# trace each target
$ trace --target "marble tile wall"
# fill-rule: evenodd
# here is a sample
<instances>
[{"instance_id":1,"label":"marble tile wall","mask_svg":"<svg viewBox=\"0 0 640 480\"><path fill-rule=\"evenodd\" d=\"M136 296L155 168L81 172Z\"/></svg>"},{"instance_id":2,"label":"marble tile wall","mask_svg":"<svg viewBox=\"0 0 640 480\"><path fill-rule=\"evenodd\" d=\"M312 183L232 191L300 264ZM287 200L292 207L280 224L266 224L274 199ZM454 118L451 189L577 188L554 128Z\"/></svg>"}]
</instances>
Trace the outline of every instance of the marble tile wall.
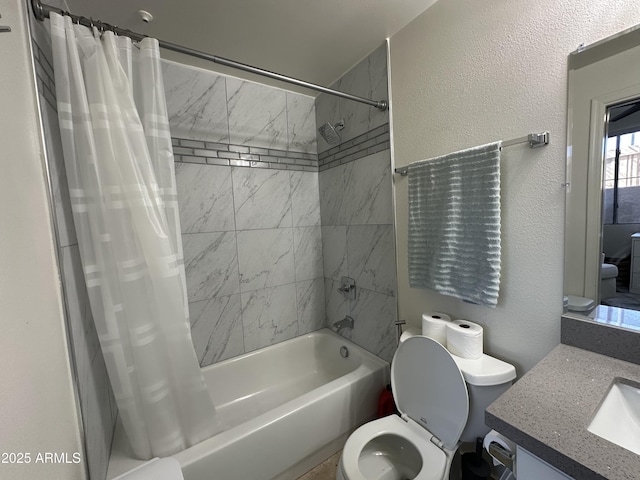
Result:
<instances>
[{"instance_id":1,"label":"marble tile wall","mask_svg":"<svg viewBox=\"0 0 640 480\"><path fill-rule=\"evenodd\" d=\"M318 155L318 170L323 171L351 162L358 159L381 151L390 149L390 143L389 124L384 124L352 139L326 150Z\"/></svg>"},{"instance_id":2,"label":"marble tile wall","mask_svg":"<svg viewBox=\"0 0 640 480\"><path fill-rule=\"evenodd\" d=\"M318 179L318 172L271 170L185 163L176 163L176 175L181 218L192 335L196 352L202 366L220 361L325 327L324 281Z\"/></svg>"},{"instance_id":3,"label":"marble tile wall","mask_svg":"<svg viewBox=\"0 0 640 480\"><path fill-rule=\"evenodd\" d=\"M379 152L319 173L323 261L325 280L325 308L327 326L349 315L355 319L354 331L344 330L340 334L388 361L392 359L396 345L394 323L396 319L396 280L395 247L392 206L390 150ZM342 275L355 279L356 289L356 300L345 300L337 291Z\"/></svg>"},{"instance_id":4,"label":"marble tile wall","mask_svg":"<svg viewBox=\"0 0 640 480\"><path fill-rule=\"evenodd\" d=\"M319 166L319 183L325 292L326 325L331 325L349 315L355 319L354 330L344 330L340 333L366 349L388 361L392 359L396 346L394 323L397 317L395 249L392 204L391 160L389 146L388 113L358 103L343 101L323 94L316 99L316 120L319 126L327 121L334 122L344 118L346 127L342 132L342 143L336 146L328 145L318 134ZM336 89L374 99L387 99L386 48L384 44L332 85ZM345 300L337 291L342 276L354 277L356 285L356 300Z\"/></svg>"},{"instance_id":5,"label":"marble tile wall","mask_svg":"<svg viewBox=\"0 0 640 480\"><path fill-rule=\"evenodd\" d=\"M172 135L180 138L274 150L316 154L315 98L263 85L168 61L163 61L163 75Z\"/></svg>"},{"instance_id":6,"label":"marble tile wall","mask_svg":"<svg viewBox=\"0 0 640 480\"><path fill-rule=\"evenodd\" d=\"M325 327L324 283L316 144L315 105L313 98L170 62L162 62L174 148L192 333L197 356L204 366Z\"/></svg>"},{"instance_id":7,"label":"marble tile wall","mask_svg":"<svg viewBox=\"0 0 640 480\"><path fill-rule=\"evenodd\" d=\"M56 109L55 88L50 44L40 22L33 25L33 46L36 68L37 86L40 98L41 115L45 132L45 140L49 165L56 226L58 252L65 299L65 307L73 357L72 362L76 377L86 445L86 462L90 478L94 480L105 479L117 414L117 408L106 370L91 312L82 269L69 197Z\"/></svg>"},{"instance_id":8,"label":"marble tile wall","mask_svg":"<svg viewBox=\"0 0 640 480\"><path fill-rule=\"evenodd\" d=\"M378 127L389 123L389 115L388 110L383 112L368 105L324 94L320 94L316 99L315 111L316 115L316 124L320 126L327 122L335 123L341 120L345 121L345 128L340 132L343 143L374 130ZM376 100L388 100L387 61L386 43L382 45L331 85L333 89ZM317 152L321 153L333 147L318 134L317 139Z\"/></svg>"}]
</instances>

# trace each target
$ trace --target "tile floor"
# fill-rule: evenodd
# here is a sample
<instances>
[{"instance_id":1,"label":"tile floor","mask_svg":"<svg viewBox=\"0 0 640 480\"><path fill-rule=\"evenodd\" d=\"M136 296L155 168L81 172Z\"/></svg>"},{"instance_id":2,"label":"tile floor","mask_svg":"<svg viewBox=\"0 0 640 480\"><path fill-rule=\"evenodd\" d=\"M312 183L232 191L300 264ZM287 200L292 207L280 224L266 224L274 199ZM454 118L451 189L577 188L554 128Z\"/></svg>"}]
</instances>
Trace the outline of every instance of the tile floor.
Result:
<instances>
[{"instance_id":1,"label":"tile floor","mask_svg":"<svg viewBox=\"0 0 640 480\"><path fill-rule=\"evenodd\" d=\"M342 451L339 451L320 464L318 465L298 479L299 480L336 480L336 471Z\"/></svg>"}]
</instances>

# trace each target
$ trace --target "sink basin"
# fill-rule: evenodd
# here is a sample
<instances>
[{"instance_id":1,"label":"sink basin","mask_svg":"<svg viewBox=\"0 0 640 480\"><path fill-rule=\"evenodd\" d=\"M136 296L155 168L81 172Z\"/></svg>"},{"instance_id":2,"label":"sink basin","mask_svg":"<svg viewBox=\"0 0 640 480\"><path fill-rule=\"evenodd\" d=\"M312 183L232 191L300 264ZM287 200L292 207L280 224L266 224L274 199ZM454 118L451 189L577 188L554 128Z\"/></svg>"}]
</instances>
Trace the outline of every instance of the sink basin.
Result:
<instances>
[{"instance_id":1,"label":"sink basin","mask_svg":"<svg viewBox=\"0 0 640 480\"><path fill-rule=\"evenodd\" d=\"M640 455L640 385L634 384L623 379L616 379L609 390L588 427L588 431L637 454Z\"/></svg>"}]
</instances>

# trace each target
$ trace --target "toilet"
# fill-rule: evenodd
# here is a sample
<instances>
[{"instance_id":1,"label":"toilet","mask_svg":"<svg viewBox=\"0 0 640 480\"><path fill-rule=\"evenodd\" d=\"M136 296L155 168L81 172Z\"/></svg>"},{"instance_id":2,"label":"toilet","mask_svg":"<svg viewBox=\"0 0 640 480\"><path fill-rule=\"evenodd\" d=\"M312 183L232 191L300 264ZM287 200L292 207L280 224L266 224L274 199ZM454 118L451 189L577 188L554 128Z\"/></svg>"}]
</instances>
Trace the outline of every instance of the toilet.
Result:
<instances>
[{"instance_id":1,"label":"toilet","mask_svg":"<svg viewBox=\"0 0 640 480\"><path fill-rule=\"evenodd\" d=\"M601 277L600 286L600 300L605 300L616 296L616 281L618 274L618 269L616 265L605 263L601 263L600 279Z\"/></svg>"},{"instance_id":2,"label":"toilet","mask_svg":"<svg viewBox=\"0 0 640 480\"><path fill-rule=\"evenodd\" d=\"M473 441L491 431L484 423L484 409L509 387L516 375L515 367L485 354L478 360L461 359L450 354L446 348L431 338L417 335L406 339L398 348L391 364L391 382L399 415L391 415L365 424L352 433L345 444L336 474L336 480L441 480L448 479L454 453L461 442Z\"/></svg>"},{"instance_id":3,"label":"toilet","mask_svg":"<svg viewBox=\"0 0 640 480\"><path fill-rule=\"evenodd\" d=\"M616 283L618 274L618 270L617 266L613 264L605 263L605 253L601 253L600 285L600 293L599 291L600 301L615 297L616 295Z\"/></svg>"}]
</instances>

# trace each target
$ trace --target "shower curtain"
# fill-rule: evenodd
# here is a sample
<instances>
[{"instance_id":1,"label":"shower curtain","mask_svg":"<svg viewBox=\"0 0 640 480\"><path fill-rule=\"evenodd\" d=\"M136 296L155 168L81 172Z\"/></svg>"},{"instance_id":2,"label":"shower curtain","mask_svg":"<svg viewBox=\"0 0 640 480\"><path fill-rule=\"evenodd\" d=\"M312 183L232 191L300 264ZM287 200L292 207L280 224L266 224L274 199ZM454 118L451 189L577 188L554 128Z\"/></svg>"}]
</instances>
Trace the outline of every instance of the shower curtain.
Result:
<instances>
[{"instance_id":1,"label":"shower curtain","mask_svg":"<svg viewBox=\"0 0 640 480\"><path fill-rule=\"evenodd\" d=\"M133 46L130 39L76 25L69 18L51 13L51 30L59 121L74 220L91 308L121 420L135 455L142 459L170 455L211 436L218 430L214 406L208 392L191 340L172 150L161 72L158 41L148 38Z\"/></svg>"}]
</instances>

